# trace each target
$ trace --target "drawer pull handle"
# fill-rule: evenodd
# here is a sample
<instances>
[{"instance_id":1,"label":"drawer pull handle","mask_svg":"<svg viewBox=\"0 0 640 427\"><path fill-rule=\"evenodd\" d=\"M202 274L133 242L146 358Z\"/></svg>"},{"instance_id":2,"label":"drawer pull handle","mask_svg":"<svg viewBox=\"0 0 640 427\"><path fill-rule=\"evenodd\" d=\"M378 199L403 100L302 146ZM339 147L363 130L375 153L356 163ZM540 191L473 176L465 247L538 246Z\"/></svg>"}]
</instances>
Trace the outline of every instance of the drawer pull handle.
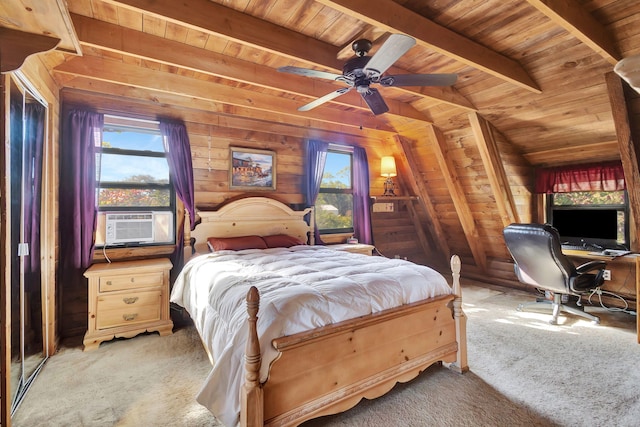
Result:
<instances>
[{"instance_id":1,"label":"drawer pull handle","mask_svg":"<svg viewBox=\"0 0 640 427\"><path fill-rule=\"evenodd\" d=\"M112 281L110 280L109 280L105 283L110 286L112 285Z\"/></svg>"},{"instance_id":2,"label":"drawer pull handle","mask_svg":"<svg viewBox=\"0 0 640 427\"><path fill-rule=\"evenodd\" d=\"M135 279L134 277L131 277L131 283L134 283Z\"/></svg>"},{"instance_id":3,"label":"drawer pull handle","mask_svg":"<svg viewBox=\"0 0 640 427\"><path fill-rule=\"evenodd\" d=\"M123 302L126 304L133 304L140 298L138 297L125 297L124 299L123 297Z\"/></svg>"},{"instance_id":4,"label":"drawer pull handle","mask_svg":"<svg viewBox=\"0 0 640 427\"><path fill-rule=\"evenodd\" d=\"M139 314L135 313L133 314L123 314L123 316L122 316L125 321L131 321L136 319L138 315Z\"/></svg>"}]
</instances>

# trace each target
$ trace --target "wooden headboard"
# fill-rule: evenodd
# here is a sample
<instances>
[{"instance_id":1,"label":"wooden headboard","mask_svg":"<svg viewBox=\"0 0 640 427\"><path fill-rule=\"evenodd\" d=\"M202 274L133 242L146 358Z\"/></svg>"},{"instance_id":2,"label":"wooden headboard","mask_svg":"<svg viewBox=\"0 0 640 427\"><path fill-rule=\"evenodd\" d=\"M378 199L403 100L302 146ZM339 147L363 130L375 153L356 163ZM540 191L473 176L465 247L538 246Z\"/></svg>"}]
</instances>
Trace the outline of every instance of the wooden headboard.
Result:
<instances>
[{"instance_id":1,"label":"wooden headboard","mask_svg":"<svg viewBox=\"0 0 640 427\"><path fill-rule=\"evenodd\" d=\"M314 244L314 232L313 215L309 216L309 225L305 220L305 215L312 212L312 208L307 208L301 211L295 211L285 204L276 200L265 197L247 197L230 203L215 211L198 211L197 214L201 221L190 234L190 238L195 238L194 248L197 253L204 253L209 252L206 245L208 237L236 237L250 235L258 235L263 236L279 234L284 234L296 237L310 244Z\"/></svg>"}]
</instances>

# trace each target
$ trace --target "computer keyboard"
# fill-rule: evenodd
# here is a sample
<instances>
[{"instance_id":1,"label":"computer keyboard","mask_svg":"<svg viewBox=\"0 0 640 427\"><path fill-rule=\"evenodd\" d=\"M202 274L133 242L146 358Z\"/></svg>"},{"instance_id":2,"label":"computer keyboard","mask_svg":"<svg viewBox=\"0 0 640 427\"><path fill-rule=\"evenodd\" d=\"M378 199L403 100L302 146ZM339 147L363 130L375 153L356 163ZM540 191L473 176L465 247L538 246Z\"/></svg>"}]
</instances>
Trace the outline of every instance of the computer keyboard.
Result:
<instances>
[{"instance_id":1,"label":"computer keyboard","mask_svg":"<svg viewBox=\"0 0 640 427\"><path fill-rule=\"evenodd\" d=\"M621 250L608 249L598 252L592 252L588 254L593 255L606 256L613 257L621 257L626 255L631 254L631 251L625 250Z\"/></svg>"},{"instance_id":2,"label":"computer keyboard","mask_svg":"<svg viewBox=\"0 0 640 427\"><path fill-rule=\"evenodd\" d=\"M564 250L571 250L590 251L595 250L601 248L597 248L589 246L584 245L580 245L562 244L561 247Z\"/></svg>"}]
</instances>

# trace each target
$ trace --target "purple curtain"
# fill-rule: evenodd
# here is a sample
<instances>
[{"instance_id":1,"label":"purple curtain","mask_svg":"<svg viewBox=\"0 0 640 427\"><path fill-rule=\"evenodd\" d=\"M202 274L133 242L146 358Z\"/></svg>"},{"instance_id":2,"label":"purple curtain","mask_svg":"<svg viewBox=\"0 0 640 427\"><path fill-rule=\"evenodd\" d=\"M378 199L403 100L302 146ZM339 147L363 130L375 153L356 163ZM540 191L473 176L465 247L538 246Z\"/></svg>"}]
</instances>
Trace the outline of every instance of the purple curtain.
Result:
<instances>
[{"instance_id":1,"label":"purple curtain","mask_svg":"<svg viewBox=\"0 0 640 427\"><path fill-rule=\"evenodd\" d=\"M353 160L353 175L354 179L353 192L353 215L354 235L360 243L373 244L373 235L371 225L371 218L369 200L369 173L367 156L364 148L360 147L354 147Z\"/></svg>"},{"instance_id":2,"label":"purple curtain","mask_svg":"<svg viewBox=\"0 0 640 427\"><path fill-rule=\"evenodd\" d=\"M174 188L178 197L184 205L190 216L190 227L192 231L195 227L194 181L190 144L189 137L185 125L181 123L168 122L161 119L160 124L160 128L164 141L165 152L166 152Z\"/></svg>"},{"instance_id":3,"label":"purple curtain","mask_svg":"<svg viewBox=\"0 0 640 427\"><path fill-rule=\"evenodd\" d=\"M103 114L79 110L70 110L64 120L60 149L60 212L59 227L61 255L61 264L64 271L81 270L88 268L91 263L95 244L93 235L96 225L97 216L96 193L96 152L95 147L101 145L102 138Z\"/></svg>"},{"instance_id":4,"label":"purple curtain","mask_svg":"<svg viewBox=\"0 0 640 427\"><path fill-rule=\"evenodd\" d=\"M322 179L329 144L323 141L309 140L307 146L307 157L305 165L305 174L306 178L305 185L305 194L307 202L307 207L314 206L318 195ZM323 244L316 223L314 231L315 244Z\"/></svg>"},{"instance_id":5,"label":"purple curtain","mask_svg":"<svg viewBox=\"0 0 640 427\"><path fill-rule=\"evenodd\" d=\"M595 191L620 191L626 188L623 168L621 162L606 162L598 164L576 165L561 167L536 169L535 193L544 194L572 192Z\"/></svg>"},{"instance_id":6,"label":"purple curtain","mask_svg":"<svg viewBox=\"0 0 640 427\"><path fill-rule=\"evenodd\" d=\"M160 119L160 129L163 136L165 152L166 152L172 181L177 197L181 200L190 216L190 229L194 230L196 218L194 199L194 183L192 161L189 137L184 123L170 122ZM176 248L172 256L173 272L180 271L184 262L183 252L184 246L184 219L178 226L178 230L176 230Z\"/></svg>"},{"instance_id":7,"label":"purple curtain","mask_svg":"<svg viewBox=\"0 0 640 427\"><path fill-rule=\"evenodd\" d=\"M78 313L78 306L87 307L88 292L87 281L83 274L93 261L94 235L97 218L96 189L96 147L101 145L102 138L103 114L80 110L63 110L62 119L62 133L60 137L60 158L59 213L60 258L57 281L60 285L56 293L56 303L59 308L59 326L62 336L77 334L78 316L86 316L88 312Z\"/></svg>"},{"instance_id":8,"label":"purple curtain","mask_svg":"<svg viewBox=\"0 0 640 427\"><path fill-rule=\"evenodd\" d=\"M39 286L40 266L40 240L41 218L42 176L42 169L44 141L44 134L46 119L46 108L38 102L25 104L25 113L24 149L25 161L23 179L26 187L24 192L25 216L25 230L26 240L29 244L29 252L28 271L33 274Z\"/></svg>"}]
</instances>

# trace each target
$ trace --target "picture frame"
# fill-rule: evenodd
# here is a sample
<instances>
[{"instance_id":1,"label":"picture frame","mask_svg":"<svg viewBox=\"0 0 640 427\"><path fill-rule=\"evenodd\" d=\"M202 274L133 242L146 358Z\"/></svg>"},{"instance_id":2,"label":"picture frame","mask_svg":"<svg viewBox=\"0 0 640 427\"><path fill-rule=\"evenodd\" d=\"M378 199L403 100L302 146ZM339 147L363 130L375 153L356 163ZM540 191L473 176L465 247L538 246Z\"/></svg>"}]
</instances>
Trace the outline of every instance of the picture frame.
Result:
<instances>
[{"instance_id":1,"label":"picture frame","mask_svg":"<svg viewBox=\"0 0 640 427\"><path fill-rule=\"evenodd\" d=\"M254 191L259 190L272 191L276 191L276 155L275 151L268 150L237 147L230 147L229 186L230 190L247 190Z\"/></svg>"}]
</instances>

